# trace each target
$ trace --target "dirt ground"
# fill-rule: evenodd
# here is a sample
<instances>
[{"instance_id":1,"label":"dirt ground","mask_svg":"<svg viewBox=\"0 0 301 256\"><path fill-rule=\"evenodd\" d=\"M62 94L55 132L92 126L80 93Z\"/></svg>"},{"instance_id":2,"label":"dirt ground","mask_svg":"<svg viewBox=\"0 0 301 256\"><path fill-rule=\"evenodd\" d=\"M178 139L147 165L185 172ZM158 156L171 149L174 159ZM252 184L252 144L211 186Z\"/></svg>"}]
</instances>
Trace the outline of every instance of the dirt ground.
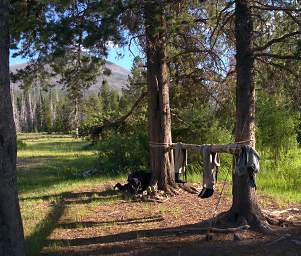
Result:
<instances>
[{"instance_id":1,"label":"dirt ground","mask_svg":"<svg viewBox=\"0 0 301 256\"><path fill-rule=\"evenodd\" d=\"M64 195L62 201L54 203L52 216L57 219L55 228L49 237L46 245L42 251L42 255L123 255L174 255L178 256L203 255L263 255L296 256L301 255L301 225L292 225L285 227L273 227L274 231L272 235L267 236L251 231L242 231L238 235L228 234L221 234L213 235L209 241L206 232L194 229L204 226L204 221L212 218L219 196L218 190L210 199L199 199L196 195L183 192L179 195L171 198L162 203L134 201L123 198L119 192L112 190L113 184L109 183L98 187L86 189L80 189ZM262 207L268 214L279 209L279 204L267 197L259 197ZM284 208L294 208L293 213L284 213L279 217L301 222L301 205L291 205ZM232 200L229 194L222 196L217 211L222 212L229 209Z\"/></svg>"}]
</instances>

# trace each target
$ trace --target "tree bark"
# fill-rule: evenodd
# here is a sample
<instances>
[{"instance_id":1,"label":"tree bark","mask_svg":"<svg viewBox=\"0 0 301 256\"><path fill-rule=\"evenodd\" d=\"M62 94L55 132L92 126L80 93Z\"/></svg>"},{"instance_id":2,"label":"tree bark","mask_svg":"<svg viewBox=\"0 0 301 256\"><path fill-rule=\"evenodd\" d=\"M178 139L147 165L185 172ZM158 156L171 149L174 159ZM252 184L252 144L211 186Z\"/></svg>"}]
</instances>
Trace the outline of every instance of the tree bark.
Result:
<instances>
[{"instance_id":1,"label":"tree bark","mask_svg":"<svg viewBox=\"0 0 301 256\"><path fill-rule=\"evenodd\" d=\"M253 23L250 8L250 1L246 0L236 0L235 15L235 27L236 49L236 68L237 76L236 99L236 123L235 138L236 142L243 141L249 141L249 145L255 148L255 89L253 79L253 74L254 58L252 50ZM255 190L249 186L249 176L247 175L243 176L233 175L233 203L230 212L235 221L242 220L246 221L252 228L261 228L262 226L263 215L257 202Z\"/></svg>"},{"instance_id":2,"label":"tree bark","mask_svg":"<svg viewBox=\"0 0 301 256\"><path fill-rule=\"evenodd\" d=\"M33 104L31 92L32 88L30 87L24 90L25 100L26 119L27 124L26 129L27 132L33 132L34 124L33 108Z\"/></svg>"},{"instance_id":3,"label":"tree bark","mask_svg":"<svg viewBox=\"0 0 301 256\"><path fill-rule=\"evenodd\" d=\"M156 147L150 146L150 163L153 174L153 180L152 185L157 184L159 190L169 191L169 186L175 186L173 167L173 160L172 151L166 146L172 144L171 127L171 118L169 100L169 70L166 58L166 23L164 19L163 8L161 1L146 1L144 6L145 24L146 44L147 66L148 105L149 138L151 143L157 143Z\"/></svg>"},{"instance_id":4,"label":"tree bark","mask_svg":"<svg viewBox=\"0 0 301 256\"><path fill-rule=\"evenodd\" d=\"M19 117L18 109L16 100L17 96L16 94L17 94L12 88L11 93L12 102L13 112L14 121L15 123L16 131L20 131Z\"/></svg>"},{"instance_id":5,"label":"tree bark","mask_svg":"<svg viewBox=\"0 0 301 256\"><path fill-rule=\"evenodd\" d=\"M10 91L9 68L9 0L0 0L0 255L11 256L20 256L25 255L24 250L24 238L17 191L16 184L16 135L11 98Z\"/></svg>"}]
</instances>

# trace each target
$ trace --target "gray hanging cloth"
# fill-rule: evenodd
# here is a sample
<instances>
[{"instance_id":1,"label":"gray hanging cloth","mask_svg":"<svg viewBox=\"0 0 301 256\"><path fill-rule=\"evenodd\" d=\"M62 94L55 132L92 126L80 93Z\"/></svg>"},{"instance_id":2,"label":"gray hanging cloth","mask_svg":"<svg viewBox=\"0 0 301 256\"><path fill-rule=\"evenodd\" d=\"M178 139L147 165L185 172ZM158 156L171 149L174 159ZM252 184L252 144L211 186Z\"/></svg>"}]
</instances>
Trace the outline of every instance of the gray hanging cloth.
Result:
<instances>
[{"instance_id":1,"label":"gray hanging cloth","mask_svg":"<svg viewBox=\"0 0 301 256\"><path fill-rule=\"evenodd\" d=\"M175 153L174 162L175 174L178 175L182 173L184 173L185 177L186 182L187 180L186 170L187 164L187 150L184 148L183 147L181 143L177 143L175 147Z\"/></svg>"},{"instance_id":2,"label":"gray hanging cloth","mask_svg":"<svg viewBox=\"0 0 301 256\"><path fill-rule=\"evenodd\" d=\"M199 193L199 197L203 198L207 198L213 195L215 182L214 176L214 173L217 173L218 169L220 165L220 159L218 153L215 153L211 152L211 145L204 145L201 149L202 156L203 160L203 188L200 194Z\"/></svg>"},{"instance_id":3,"label":"gray hanging cloth","mask_svg":"<svg viewBox=\"0 0 301 256\"><path fill-rule=\"evenodd\" d=\"M250 186L255 188L256 190L256 174L259 172L260 168L259 164L260 158L260 157L256 150L251 147L251 146L247 145L243 145L241 148L240 154L236 157L236 162L234 170L234 174L236 174L239 176L248 175L249 177L249 182Z\"/></svg>"}]
</instances>

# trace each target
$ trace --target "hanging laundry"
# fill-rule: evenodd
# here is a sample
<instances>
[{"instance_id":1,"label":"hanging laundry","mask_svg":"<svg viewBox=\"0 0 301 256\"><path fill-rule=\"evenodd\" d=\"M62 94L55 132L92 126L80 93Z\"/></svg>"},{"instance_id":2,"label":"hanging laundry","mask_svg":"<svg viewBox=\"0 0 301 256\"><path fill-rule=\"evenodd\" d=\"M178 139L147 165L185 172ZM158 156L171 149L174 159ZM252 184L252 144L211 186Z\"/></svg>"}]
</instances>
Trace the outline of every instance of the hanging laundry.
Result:
<instances>
[{"instance_id":1,"label":"hanging laundry","mask_svg":"<svg viewBox=\"0 0 301 256\"><path fill-rule=\"evenodd\" d=\"M182 144L181 143L177 143L175 147L174 167L175 169L175 181L178 183L183 183L187 182L186 174L187 160L187 150L183 148ZM185 181L180 180L180 176L183 172L185 175Z\"/></svg>"},{"instance_id":2,"label":"hanging laundry","mask_svg":"<svg viewBox=\"0 0 301 256\"><path fill-rule=\"evenodd\" d=\"M204 145L201 149L202 156L203 160L204 169L203 170L203 188L198 197L205 198L211 197L214 191L215 180L214 179L214 173L217 173L218 169L220 165L220 159L218 153L215 153L211 152L211 145Z\"/></svg>"},{"instance_id":3,"label":"hanging laundry","mask_svg":"<svg viewBox=\"0 0 301 256\"><path fill-rule=\"evenodd\" d=\"M250 186L255 188L256 190L256 175L259 171L260 168L259 163L260 157L256 150L251 147L251 146L247 145L243 145L241 148L240 154L236 157L236 162L234 170L234 173L238 175L239 176L248 175L249 177L249 182Z\"/></svg>"}]
</instances>

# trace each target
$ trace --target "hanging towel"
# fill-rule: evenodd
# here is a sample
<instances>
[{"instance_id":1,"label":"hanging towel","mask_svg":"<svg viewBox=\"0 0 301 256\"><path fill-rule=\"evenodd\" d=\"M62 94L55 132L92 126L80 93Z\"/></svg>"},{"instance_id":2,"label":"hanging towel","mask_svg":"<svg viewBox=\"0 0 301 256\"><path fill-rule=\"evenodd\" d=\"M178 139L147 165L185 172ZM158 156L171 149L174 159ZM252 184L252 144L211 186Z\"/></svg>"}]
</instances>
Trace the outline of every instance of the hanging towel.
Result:
<instances>
[{"instance_id":1,"label":"hanging towel","mask_svg":"<svg viewBox=\"0 0 301 256\"><path fill-rule=\"evenodd\" d=\"M175 161L175 173L180 173L184 172L187 166L187 150L183 148L181 143L177 143L175 149L175 158L174 163Z\"/></svg>"},{"instance_id":2,"label":"hanging towel","mask_svg":"<svg viewBox=\"0 0 301 256\"><path fill-rule=\"evenodd\" d=\"M204 169L203 170L203 188L200 194L198 195L202 198L207 198L213 195L215 182L214 177L214 172L217 172L217 170L220 165L220 161L218 153L212 153L211 150L211 145L204 145L201 149L203 160Z\"/></svg>"},{"instance_id":3,"label":"hanging towel","mask_svg":"<svg viewBox=\"0 0 301 256\"><path fill-rule=\"evenodd\" d=\"M204 166L203 177L203 185L206 189L207 188L213 189L214 187L215 182L214 177L214 173L220 165L220 161L218 153L212 153L211 150L211 145L205 145L202 150L203 162Z\"/></svg>"}]
</instances>

